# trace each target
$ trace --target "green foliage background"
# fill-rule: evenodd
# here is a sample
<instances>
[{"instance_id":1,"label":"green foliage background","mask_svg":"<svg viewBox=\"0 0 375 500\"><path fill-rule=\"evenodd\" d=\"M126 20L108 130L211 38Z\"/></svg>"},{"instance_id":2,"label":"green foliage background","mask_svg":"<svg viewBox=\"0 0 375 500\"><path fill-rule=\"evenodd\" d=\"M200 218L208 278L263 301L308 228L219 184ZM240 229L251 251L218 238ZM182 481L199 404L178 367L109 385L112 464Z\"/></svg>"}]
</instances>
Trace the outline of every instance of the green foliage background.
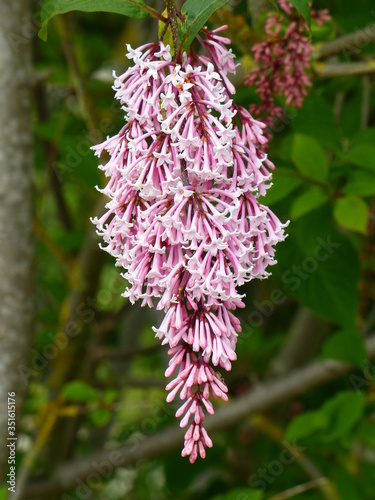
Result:
<instances>
[{"instance_id":1,"label":"green foliage background","mask_svg":"<svg viewBox=\"0 0 375 500\"><path fill-rule=\"evenodd\" d=\"M309 336L292 369L316 359L336 358L353 365L347 375L277 404L265 413L250 416L229 429L213 433L214 448L192 466L177 450L121 468L94 484L73 487L56 498L80 499L87 488L92 499L280 500L285 498L362 500L374 498L375 427L374 366L366 356L364 341L374 330L374 291L375 97L372 75L319 79L319 63L314 63L315 82L301 110L289 109L275 128L268 154L276 166L274 184L264 200L283 221L290 219L289 238L277 248L278 264L267 281L250 283L245 289L247 308L240 312L244 332L238 343L238 360L226 377L231 401L252 388L259 380L272 378L272 362L290 337L297 314L307 308L309 325L314 324L317 331ZM158 346L150 327L161 320L155 312L131 306L120 295L126 285L110 257L96 249L90 217L97 214L103 202L94 188L105 184L89 146L119 131L124 117L113 100L111 69L121 72L126 69L125 42L135 46L157 37L158 27L155 19L134 20L116 14L74 12L54 19L49 26L47 44L33 36L35 70L40 77L35 88L35 224L37 239L37 329L30 364L21 368L29 392L23 417L18 469L32 452L31 480L53 478L58 463L86 456L103 449L140 442L164 428L178 425L171 405L166 405L163 373L167 364L166 349ZM328 40L375 24L373 1L330 0L315 2L315 8L329 8L334 20L325 29L312 26L312 41L318 48ZM209 22L215 27L226 17L237 57L248 67L251 44L263 36L253 28L247 1L237 1L214 14ZM374 58L375 44L363 36L353 50L343 48L335 62L350 63ZM253 89L243 86L241 69L236 79L238 103L247 106L258 99ZM302 450L299 456L284 461L289 445ZM281 495L297 485L303 485L300 494ZM328 479L322 486L317 482L312 470ZM40 5L36 2L34 23L38 26ZM162 12L164 5L146 3Z\"/></svg>"}]
</instances>

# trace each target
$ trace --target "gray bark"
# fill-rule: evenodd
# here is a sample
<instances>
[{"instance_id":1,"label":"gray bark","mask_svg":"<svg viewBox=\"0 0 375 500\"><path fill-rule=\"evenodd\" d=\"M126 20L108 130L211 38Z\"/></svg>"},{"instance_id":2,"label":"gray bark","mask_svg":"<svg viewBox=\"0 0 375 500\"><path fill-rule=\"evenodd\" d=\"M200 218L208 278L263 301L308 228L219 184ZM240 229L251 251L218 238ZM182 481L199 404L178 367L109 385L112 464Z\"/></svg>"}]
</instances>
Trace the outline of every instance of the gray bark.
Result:
<instances>
[{"instance_id":1,"label":"gray bark","mask_svg":"<svg viewBox=\"0 0 375 500\"><path fill-rule=\"evenodd\" d=\"M326 321L316 317L307 309L303 307L297 311L292 321L289 334L284 344L276 357L271 364L269 372L272 376L284 374L297 367L302 366L317 355L325 339L332 328L332 325Z\"/></svg>"},{"instance_id":2,"label":"gray bark","mask_svg":"<svg viewBox=\"0 0 375 500\"><path fill-rule=\"evenodd\" d=\"M31 104L30 88L31 76L31 40L22 34L24 21L30 13L28 0L0 0L0 174L1 178L0 187L0 477L6 477L8 450L7 446L8 428L7 402L8 392L15 392L16 412L19 418L26 387L18 367L27 364L33 328L34 300L33 277L33 260L34 256L33 241L32 195Z\"/></svg>"},{"instance_id":3,"label":"gray bark","mask_svg":"<svg viewBox=\"0 0 375 500\"><path fill-rule=\"evenodd\" d=\"M357 29L352 33L346 34L333 40L324 43L321 48L314 53L314 58L319 59L326 59L339 54L344 54L348 60L353 55L357 56L361 54L361 50L369 44L375 41L375 24L365 26L362 30ZM371 14L373 14L372 10Z\"/></svg>"}]
</instances>

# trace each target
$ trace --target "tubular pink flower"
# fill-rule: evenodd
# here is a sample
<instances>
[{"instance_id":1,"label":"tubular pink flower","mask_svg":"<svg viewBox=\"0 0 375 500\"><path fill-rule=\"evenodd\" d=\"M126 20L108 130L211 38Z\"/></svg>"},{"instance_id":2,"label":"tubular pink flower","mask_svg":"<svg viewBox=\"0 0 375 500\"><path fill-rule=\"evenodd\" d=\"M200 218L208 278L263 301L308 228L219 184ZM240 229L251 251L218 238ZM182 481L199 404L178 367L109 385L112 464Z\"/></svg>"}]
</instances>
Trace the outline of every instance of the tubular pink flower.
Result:
<instances>
[{"instance_id":1,"label":"tubular pink flower","mask_svg":"<svg viewBox=\"0 0 375 500\"><path fill-rule=\"evenodd\" d=\"M263 135L264 124L254 119L249 112L234 103L232 97L234 89L227 75L235 71L234 56L227 46L231 41L219 35L221 28L212 32L201 30L205 54L185 53L181 65L172 62L169 45L149 44L134 50L129 45L127 57L135 63L122 75L115 79L116 98L123 104L126 123L119 133L93 149L99 157L106 150L110 157L106 165L100 167L109 179L107 186L100 191L109 198L106 214L93 220L106 245L104 249L116 258L116 264L124 268L124 278L129 282L124 294L132 303L141 298L143 304L166 312L159 328L154 328L156 337L169 346L170 363L165 376L175 378L167 384L168 403L178 396L183 402L176 415L187 429L182 454L194 462L198 455L205 458L205 448L213 445L204 428L205 413L215 412L210 398L228 400L227 388L213 368L219 366L228 371L236 358L235 347L241 328L240 322L231 311L244 306L237 287L252 279L268 277L267 267L274 264L274 245L285 238L284 226L269 209L259 204L258 197L265 194L271 183L271 172L274 167L262 149L267 140Z\"/></svg>"}]
</instances>

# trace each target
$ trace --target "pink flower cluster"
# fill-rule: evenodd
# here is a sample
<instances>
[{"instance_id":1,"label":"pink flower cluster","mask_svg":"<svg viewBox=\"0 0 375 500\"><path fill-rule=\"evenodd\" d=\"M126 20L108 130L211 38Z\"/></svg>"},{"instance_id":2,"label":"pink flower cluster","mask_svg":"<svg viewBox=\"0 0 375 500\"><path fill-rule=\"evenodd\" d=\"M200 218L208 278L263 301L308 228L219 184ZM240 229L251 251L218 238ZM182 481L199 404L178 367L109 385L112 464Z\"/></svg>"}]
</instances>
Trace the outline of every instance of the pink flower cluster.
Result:
<instances>
[{"instance_id":1,"label":"pink flower cluster","mask_svg":"<svg viewBox=\"0 0 375 500\"><path fill-rule=\"evenodd\" d=\"M309 35L306 23L287 0L277 0L283 13L270 12L265 24L266 41L254 45L252 49L257 66L245 78L245 83L250 86L255 86L261 100L261 105L254 104L250 106L250 112L260 117L268 126L272 125L273 118L282 115L283 107L275 105L275 96L285 98L285 104L295 107L301 107L311 83L309 72L311 55L314 49L309 40ZM320 25L331 19L328 10L324 9L320 11L311 10L311 17Z\"/></svg>"},{"instance_id":2,"label":"pink flower cluster","mask_svg":"<svg viewBox=\"0 0 375 500\"><path fill-rule=\"evenodd\" d=\"M267 278L266 267L274 264L274 245L284 239L284 226L268 208L260 204L257 199L270 185L272 164L261 149L266 140L262 132L265 125L257 121L243 108L235 105L231 96L235 91L226 74L236 71L232 52L226 47L231 41L219 34L224 27L211 32L202 30L205 54L185 53L181 64L173 63L169 46L151 43L134 50L129 45L127 57L134 63L123 75L115 78L116 98L121 102L125 115L126 123L119 133L94 149L99 157L105 149L111 158L102 169L110 180L102 191L109 199L105 216L93 219L106 244L105 248L126 271L123 275L129 285L124 294L132 302L142 298L142 304L165 311L165 316L159 328L154 329L158 338L169 347L170 360L166 375L175 377L167 386L169 403L178 395L183 402L175 415L181 419L181 427L187 427L183 456L189 455L192 464L199 455L205 458L205 448L213 445L203 426L206 412L214 413L211 397L227 400L227 388L213 367L219 366L230 371L232 361L236 359L235 345L242 326L232 311L244 305L236 287L254 278Z\"/></svg>"}]
</instances>

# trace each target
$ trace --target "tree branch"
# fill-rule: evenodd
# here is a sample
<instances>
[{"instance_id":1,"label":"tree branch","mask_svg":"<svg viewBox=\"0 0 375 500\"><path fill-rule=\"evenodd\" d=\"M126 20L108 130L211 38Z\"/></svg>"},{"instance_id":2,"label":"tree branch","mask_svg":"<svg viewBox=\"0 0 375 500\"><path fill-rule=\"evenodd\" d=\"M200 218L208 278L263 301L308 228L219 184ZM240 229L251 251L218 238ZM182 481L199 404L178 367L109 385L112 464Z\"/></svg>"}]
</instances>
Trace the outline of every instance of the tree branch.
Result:
<instances>
[{"instance_id":1,"label":"tree branch","mask_svg":"<svg viewBox=\"0 0 375 500\"><path fill-rule=\"evenodd\" d=\"M363 28L365 29L358 30L354 33L347 34L328 42L324 43L320 48L315 51L314 56L317 60L326 59L334 55L337 55L341 53L346 54L359 54L362 48L375 41L375 24Z\"/></svg>"},{"instance_id":2,"label":"tree branch","mask_svg":"<svg viewBox=\"0 0 375 500\"><path fill-rule=\"evenodd\" d=\"M331 327L330 323L319 318L314 315L307 309L303 307L297 311L297 312L292 322L288 336L280 351L271 363L270 372L273 375L281 375L295 368L303 365L307 362L315 357L319 350Z\"/></svg>"},{"instance_id":3,"label":"tree branch","mask_svg":"<svg viewBox=\"0 0 375 500\"><path fill-rule=\"evenodd\" d=\"M122 361L131 359L137 356L142 356L146 355L153 354L161 350L160 344L155 344L150 346L132 348L120 349L111 349L99 348L93 353L92 358L95 363L103 359L118 360L122 360Z\"/></svg>"},{"instance_id":4,"label":"tree branch","mask_svg":"<svg viewBox=\"0 0 375 500\"><path fill-rule=\"evenodd\" d=\"M269 382L260 384L247 394L234 400L231 404L217 410L214 416L207 418L205 426L208 432L224 429L240 422L252 413L266 410L312 388L326 383L343 375L352 369L351 365L343 362L332 360L326 360L322 362L316 361L292 373ZM77 479L85 481L90 473L104 468L114 470L118 467L134 464L140 460L153 458L177 448L181 443L184 431L176 426L171 426L138 443L126 444L115 450L107 450L94 454L89 457L63 464L57 467L54 480L30 484L25 499L40 498L44 495L66 490L75 486ZM375 334L365 342L369 358L373 358L375 354Z\"/></svg>"},{"instance_id":5,"label":"tree branch","mask_svg":"<svg viewBox=\"0 0 375 500\"><path fill-rule=\"evenodd\" d=\"M8 392L15 392L16 415L20 416L27 385L21 377L19 367L28 361L33 334L33 323L35 306L34 275L33 215L32 200L32 142L30 82L32 78L31 45L22 32L23 25L21 20L32 16L28 0L0 0L0 106L1 112L0 139L0 237L1 241L0 250L0 397L1 404L0 417L0 477L6 478L8 470L7 458L9 454L8 441L7 410Z\"/></svg>"},{"instance_id":6,"label":"tree branch","mask_svg":"<svg viewBox=\"0 0 375 500\"><path fill-rule=\"evenodd\" d=\"M320 477L303 484L299 485L293 487L288 489L281 493L271 497L270 500L285 500L294 497L299 494L309 490L318 488L322 488L326 487L329 482L327 478L323 477Z\"/></svg>"},{"instance_id":7,"label":"tree branch","mask_svg":"<svg viewBox=\"0 0 375 500\"><path fill-rule=\"evenodd\" d=\"M348 76L367 75L375 73L375 60L371 59L372 60L347 63L337 63L333 64L327 63L320 63L316 62L313 66L313 70L314 70L317 78L322 79L340 77L344 76Z\"/></svg>"}]
</instances>

